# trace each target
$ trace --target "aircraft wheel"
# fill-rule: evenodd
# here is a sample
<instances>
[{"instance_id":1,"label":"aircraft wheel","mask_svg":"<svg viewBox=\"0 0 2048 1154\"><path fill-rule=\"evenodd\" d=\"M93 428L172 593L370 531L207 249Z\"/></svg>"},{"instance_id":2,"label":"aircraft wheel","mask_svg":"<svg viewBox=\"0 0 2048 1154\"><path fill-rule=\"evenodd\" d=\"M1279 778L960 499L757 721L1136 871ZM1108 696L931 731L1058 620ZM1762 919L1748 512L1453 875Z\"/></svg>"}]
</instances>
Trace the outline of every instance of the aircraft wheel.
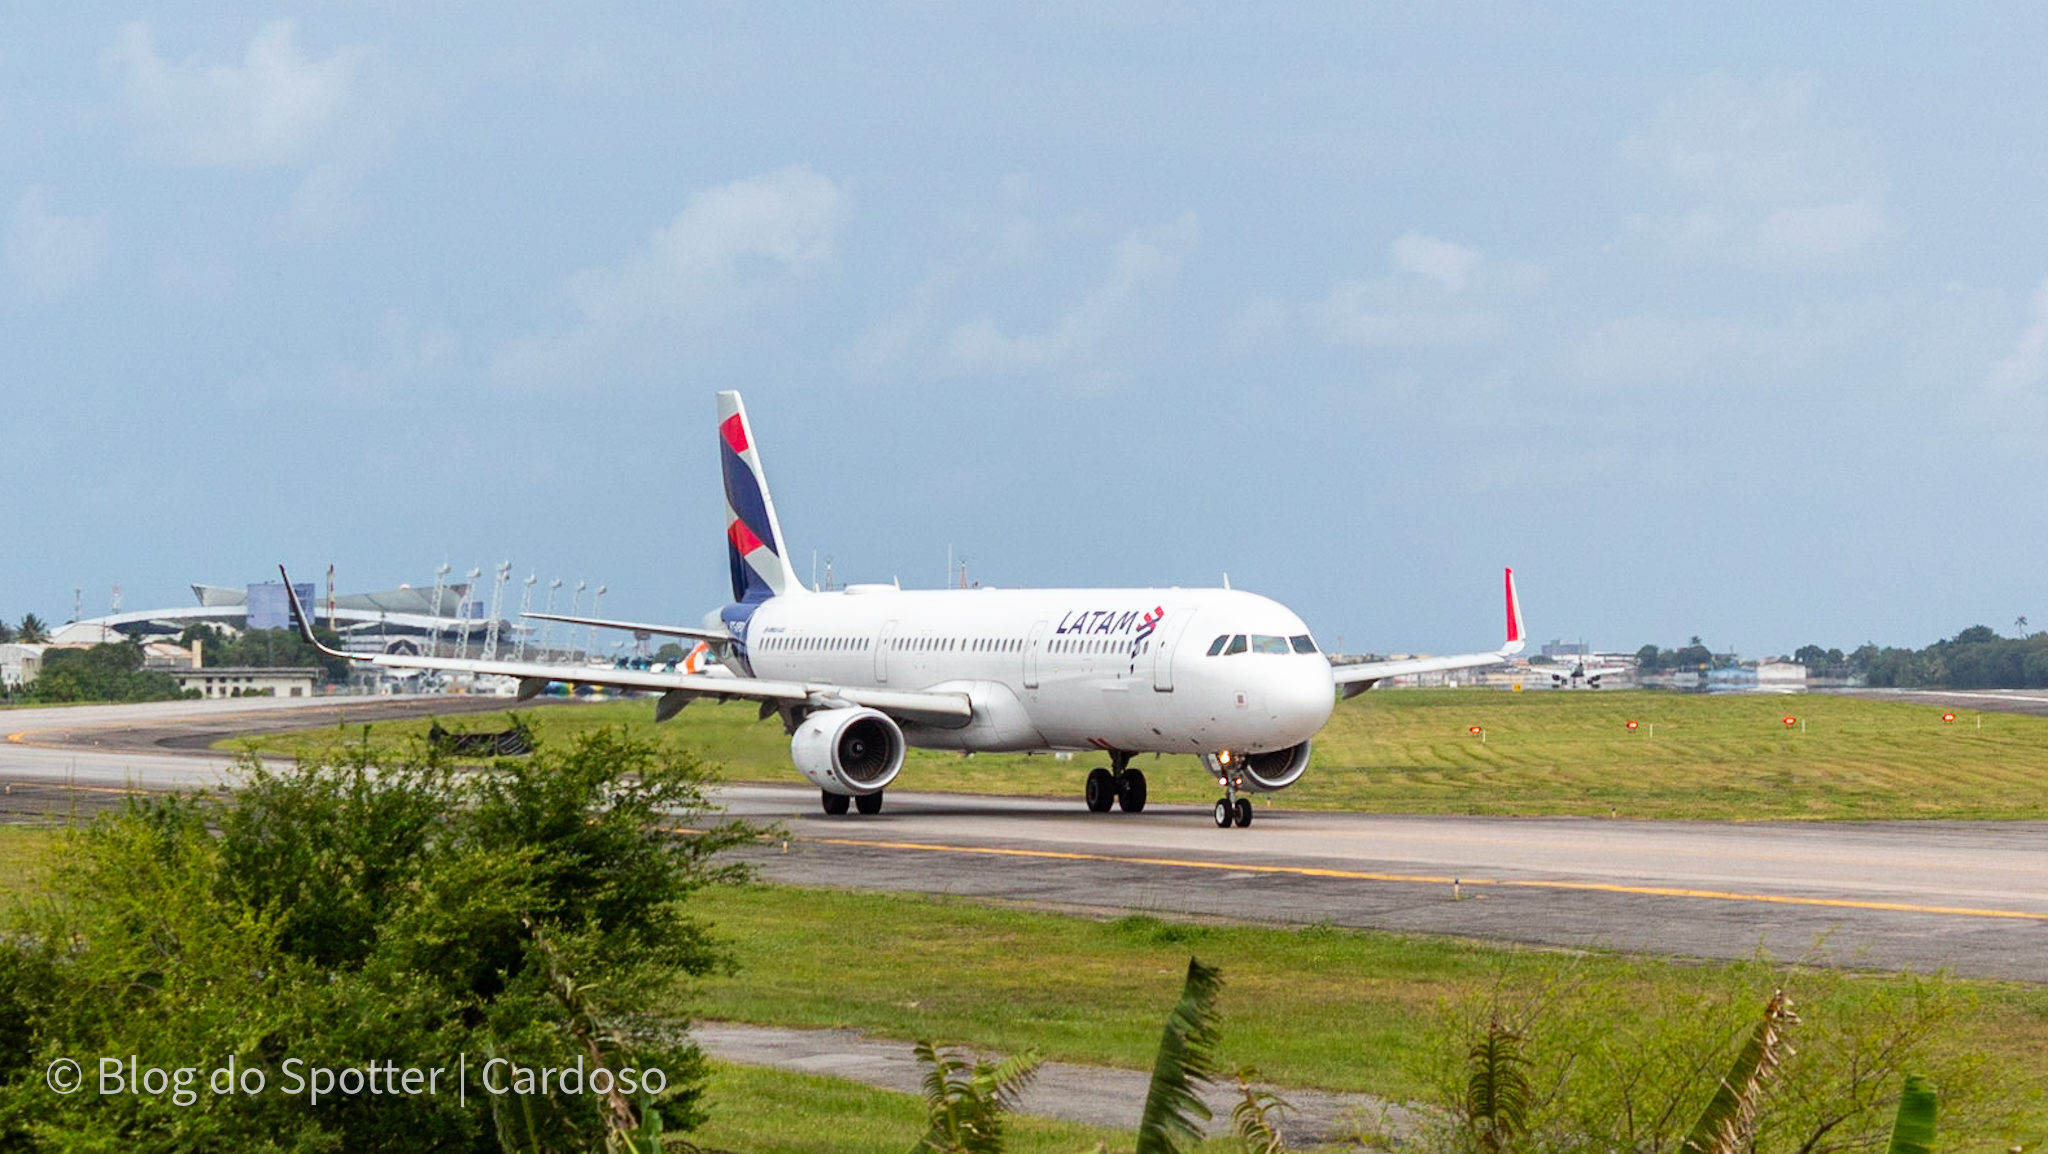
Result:
<instances>
[{"instance_id":1,"label":"aircraft wheel","mask_svg":"<svg viewBox=\"0 0 2048 1154\"><path fill-rule=\"evenodd\" d=\"M1216 825L1220 828L1229 828L1233 823L1234 811L1229 799L1217 799L1214 808L1214 816Z\"/></svg>"},{"instance_id":2,"label":"aircraft wheel","mask_svg":"<svg viewBox=\"0 0 2048 1154\"><path fill-rule=\"evenodd\" d=\"M1233 815L1236 826L1241 827L1247 827L1252 823L1253 811L1250 799L1241 797L1236 800Z\"/></svg>"},{"instance_id":3,"label":"aircraft wheel","mask_svg":"<svg viewBox=\"0 0 2048 1154\"><path fill-rule=\"evenodd\" d=\"M883 793L878 791L874 793L861 795L854 798L854 804L859 814L870 816L880 813L883 806ZM1241 824L1248 823L1249 819L1248 814Z\"/></svg>"},{"instance_id":4,"label":"aircraft wheel","mask_svg":"<svg viewBox=\"0 0 2048 1154\"><path fill-rule=\"evenodd\" d=\"M1099 813L1108 812L1116 801L1117 791L1116 779L1107 769L1098 767L1090 770L1085 781L1084 794L1087 807L1091 812Z\"/></svg>"},{"instance_id":5,"label":"aircraft wheel","mask_svg":"<svg viewBox=\"0 0 2048 1154\"><path fill-rule=\"evenodd\" d=\"M821 802L823 810L829 816L841 816L846 814L850 807L851 798L846 795L821 790Z\"/></svg>"},{"instance_id":6,"label":"aircraft wheel","mask_svg":"<svg viewBox=\"0 0 2048 1154\"><path fill-rule=\"evenodd\" d=\"M1126 767L1116 777L1116 795L1118 803L1124 812L1135 814L1143 811L1147 798L1147 783L1144 775L1141 771Z\"/></svg>"}]
</instances>

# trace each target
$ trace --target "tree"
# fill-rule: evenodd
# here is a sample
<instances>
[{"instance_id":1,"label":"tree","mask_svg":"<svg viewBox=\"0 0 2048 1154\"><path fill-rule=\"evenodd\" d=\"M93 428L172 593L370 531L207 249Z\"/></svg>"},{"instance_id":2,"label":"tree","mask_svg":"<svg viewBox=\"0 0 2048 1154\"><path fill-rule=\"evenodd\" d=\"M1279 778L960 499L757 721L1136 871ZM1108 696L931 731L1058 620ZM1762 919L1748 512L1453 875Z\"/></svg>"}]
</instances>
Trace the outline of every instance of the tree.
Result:
<instances>
[{"instance_id":1,"label":"tree","mask_svg":"<svg viewBox=\"0 0 2048 1154\"><path fill-rule=\"evenodd\" d=\"M15 632L13 628L3 620L0 620L0 644L8 643L15 640Z\"/></svg>"},{"instance_id":2,"label":"tree","mask_svg":"<svg viewBox=\"0 0 2048 1154\"><path fill-rule=\"evenodd\" d=\"M381 761L365 746L306 757L287 771L243 761L235 794L146 797L66 837L50 876L51 901L21 913L0 941L0 1036L33 1040L0 1052L0 1149L60 1135L66 1148L161 1150L653 1149L659 1130L686 1131L699 1121L705 1064L676 1019L654 1016L696 978L726 964L707 927L688 914L690 895L735 873L716 857L754 832L732 823L686 838L665 832L674 822L704 827L706 770L692 755L604 731L523 762L460 775L439 761ZM458 1070L458 1055L468 1055L470 1109L451 1095L338 1095L314 1104L304 1094L212 1095L196 1110L162 1096L50 1095L40 1078L51 1060L81 1054L135 1054L141 1068L233 1060L281 1088L290 1058L312 1067ZM483 1061L501 1061L507 1089L520 1086L513 1069L579 1071L578 1079L485 1095L475 1079ZM622 1085L626 1070L663 1072L643 1087Z\"/></svg>"},{"instance_id":3,"label":"tree","mask_svg":"<svg viewBox=\"0 0 2048 1154\"><path fill-rule=\"evenodd\" d=\"M168 673L143 669L144 656L140 645L131 640L94 646L87 649L54 649L45 653L40 676L26 687L22 696L28 701L57 703L80 702L133 702L177 699L188 695Z\"/></svg>"},{"instance_id":4,"label":"tree","mask_svg":"<svg viewBox=\"0 0 2048 1154\"><path fill-rule=\"evenodd\" d=\"M46 643L49 639L48 626L35 613L27 613L22 618L16 632L19 641L26 644Z\"/></svg>"}]
</instances>

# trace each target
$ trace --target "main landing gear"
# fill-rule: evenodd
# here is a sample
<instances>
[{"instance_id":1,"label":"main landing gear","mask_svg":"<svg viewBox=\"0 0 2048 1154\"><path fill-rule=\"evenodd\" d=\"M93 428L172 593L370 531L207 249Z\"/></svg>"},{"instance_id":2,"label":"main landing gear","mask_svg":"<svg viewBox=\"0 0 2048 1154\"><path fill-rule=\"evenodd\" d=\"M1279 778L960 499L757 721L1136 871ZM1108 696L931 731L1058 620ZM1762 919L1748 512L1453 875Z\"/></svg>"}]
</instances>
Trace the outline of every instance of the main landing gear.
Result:
<instances>
[{"instance_id":1,"label":"main landing gear","mask_svg":"<svg viewBox=\"0 0 2048 1154\"><path fill-rule=\"evenodd\" d=\"M1083 788L1087 808L1092 812L1103 813L1118 805L1126 812L1134 814L1143 811L1147 797L1147 785L1143 772L1129 766L1132 754L1111 750L1112 768L1097 768L1090 770Z\"/></svg>"},{"instance_id":2,"label":"main landing gear","mask_svg":"<svg viewBox=\"0 0 2048 1154\"><path fill-rule=\"evenodd\" d=\"M852 808L862 815L870 816L880 813L883 803L883 792L877 792L856 797L821 790L821 803L823 811L829 816L843 816Z\"/></svg>"}]
</instances>

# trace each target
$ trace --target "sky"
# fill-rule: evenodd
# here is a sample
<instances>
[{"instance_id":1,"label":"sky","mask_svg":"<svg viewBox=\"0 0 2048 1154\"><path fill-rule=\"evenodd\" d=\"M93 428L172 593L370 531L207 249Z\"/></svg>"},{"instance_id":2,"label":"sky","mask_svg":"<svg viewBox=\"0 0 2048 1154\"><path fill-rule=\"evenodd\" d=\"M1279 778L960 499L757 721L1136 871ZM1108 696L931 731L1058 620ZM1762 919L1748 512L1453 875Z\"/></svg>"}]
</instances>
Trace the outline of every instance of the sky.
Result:
<instances>
[{"instance_id":1,"label":"sky","mask_svg":"<svg viewBox=\"0 0 2048 1154\"><path fill-rule=\"evenodd\" d=\"M187 586L337 574L344 593L513 564L512 609L524 578L608 586L604 615L691 623L727 598L713 393L743 391L798 572L931 588L963 557L969 580L1004 586L1231 585L1275 597L1347 652L1472 651L1498 642L1500 567L1515 566L1531 634L1623 650L1690 639L1757 657L1813 644L1921 646L1976 623L2048 622L2048 73L2038 67L2048 10L2035 5L1718 5L1673 13L1635 5L1351 4L200 3L146 6L39 0L0 8L0 616L88 614L192 602Z\"/></svg>"}]
</instances>

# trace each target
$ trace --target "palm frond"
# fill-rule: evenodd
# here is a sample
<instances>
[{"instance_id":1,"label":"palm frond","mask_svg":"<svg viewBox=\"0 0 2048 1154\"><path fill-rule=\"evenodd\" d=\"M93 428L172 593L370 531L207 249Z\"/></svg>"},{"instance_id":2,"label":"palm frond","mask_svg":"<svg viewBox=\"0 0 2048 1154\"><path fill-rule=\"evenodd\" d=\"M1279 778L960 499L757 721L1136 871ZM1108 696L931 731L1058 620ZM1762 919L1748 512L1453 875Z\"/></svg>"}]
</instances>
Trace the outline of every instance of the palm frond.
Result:
<instances>
[{"instance_id":1,"label":"palm frond","mask_svg":"<svg viewBox=\"0 0 2048 1154\"><path fill-rule=\"evenodd\" d=\"M1251 1081L1258 1075L1255 1067L1247 1065L1237 1069L1236 1078L1241 1097L1232 1110L1232 1122L1244 1154L1285 1154L1286 1149L1279 1125L1279 1115L1292 1108L1286 1100L1271 1092L1254 1086Z\"/></svg>"},{"instance_id":2,"label":"palm frond","mask_svg":"<svg viewBox=\"0 0 2048 1154\"><path fill-rule=\"evenodd\" d=\"M1936 1135L1937 1093L1923 1077L1909 1074L1905 1078L1900 1101L1888 1147L1888 1154L1930 1154Z\"/></svg>"},{"instance_id":3,"label":"palm frond","mask_svg":"<svg viewBox=\"0 0 2048 1154\"><path fill-rule=\"evenodd\" d=\"M1136 1154L1180 1154L1199 1141L1212 1113L1197 1094L1197 1087L1216 1080L1215 1048L1220 1037L1220 1024L1215 1002L1223 984L1220 971L1191 958L1180 999L1169 1015L1162 1034L1137 1135Z\"/></svg>"},{"instance_id":4,"label":"palm frond","mask_svg":"<svg viewBox=\"0 0 2048 1154\"><path fill-rule=\"evenodd\" d=\"M1525 1132L1532 1093L1526 1069L1530 1061L1521 1053L1522 1036L1505 1027L1496 1018L1489 1022L1486 1034L1471 1046L1467 1056L1471 1072L1467 1082L1464 1111L1480 1149L1491 1152L1503 1150L1509 1138Z\"/></svg>"},{"instance_id":5,"label":"palm frond","mask_svg":"<svg viewBox=\"0 0 2048 1154\"><path fill-rule=\"evenodd\" d=\"M1775 1074L1784 1059L1794 1052L1786 1040L1786 1030L1799 1021L1788 996L1777 990L1765 1007L1763 1015L1681 1148L1684 1154L1738 1154L1752 1133L1766 1082Z\"/></svg>"},{"instance_id":6,"label":"palm frond","mask_svg":"<svg viewBox=\"0 0 2048 1154\"><path fill-rule=\"evenodd\" d=\"M972 1062L927 1040L919 1040L913 1050L925 1070L921 1083L928 1113L928 1129L912 1154L1002 1154L1002 1115L1012 1109L1041 1062L1036 1052L1030 1051L993 1063L977 1060Z\"/></svg>"}]
</instances>

